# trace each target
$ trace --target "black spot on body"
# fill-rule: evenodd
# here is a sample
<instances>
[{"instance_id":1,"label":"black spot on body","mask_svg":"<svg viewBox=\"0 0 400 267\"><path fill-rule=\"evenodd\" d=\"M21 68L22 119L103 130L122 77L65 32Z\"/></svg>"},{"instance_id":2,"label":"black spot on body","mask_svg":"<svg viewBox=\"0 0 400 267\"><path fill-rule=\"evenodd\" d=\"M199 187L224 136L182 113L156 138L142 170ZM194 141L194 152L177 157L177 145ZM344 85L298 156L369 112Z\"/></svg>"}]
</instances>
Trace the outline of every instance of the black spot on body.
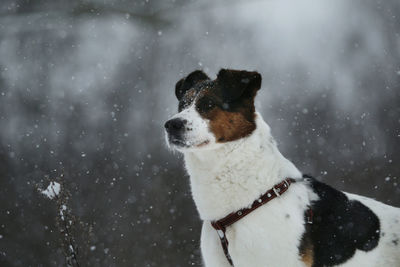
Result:
<instances>
[{"instance_id":1,"label":"black spot on body","mask_svg":"<svg viewBox=\"0 0 400 267\"><path fill-rule=\"evenodd\" d=\"M313 247L313 267L340 265L351 258L357 250L369 251L375 248L378 244L380 236L380 223L378 217L367 207L357 200L349 200L345 194L333 188L310 177L307 177L310 186L315 193L319 196L319 200L313 202L311 208L314 215L312 224L306 224L306 230L303 236L299 249L300 255L304 254L305 247ZM307 222L307 212L304 217Z\"/></svg>"}]
</instances>

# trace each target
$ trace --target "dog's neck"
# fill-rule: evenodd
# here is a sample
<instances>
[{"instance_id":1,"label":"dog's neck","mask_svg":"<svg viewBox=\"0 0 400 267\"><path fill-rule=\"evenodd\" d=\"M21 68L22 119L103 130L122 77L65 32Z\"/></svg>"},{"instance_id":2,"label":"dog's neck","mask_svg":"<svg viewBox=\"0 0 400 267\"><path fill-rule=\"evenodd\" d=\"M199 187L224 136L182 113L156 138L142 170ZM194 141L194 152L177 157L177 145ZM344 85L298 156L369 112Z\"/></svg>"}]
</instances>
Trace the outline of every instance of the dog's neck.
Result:
<instances>
[{"instance_id":1,"label":"dog's neck","mask_svg":"<svg viewBox=\"0 0 400 267\"><path fill-rule=\"evenodd\" d=\"M201 217L204 220L216 220L221 218L232 212L236 211L249 205L262 194L287 177L297 178L301 177L301 173L290 161L283 157L279 151L275 142L271 135L269 126L265 123L260 114L256 113L256 129L250 136L231 142L225 144L217 149L211 150L201 150L193 152L186 152L184 156L187 170L190 176L193 197Z\"/></svg>"}]
</instances>

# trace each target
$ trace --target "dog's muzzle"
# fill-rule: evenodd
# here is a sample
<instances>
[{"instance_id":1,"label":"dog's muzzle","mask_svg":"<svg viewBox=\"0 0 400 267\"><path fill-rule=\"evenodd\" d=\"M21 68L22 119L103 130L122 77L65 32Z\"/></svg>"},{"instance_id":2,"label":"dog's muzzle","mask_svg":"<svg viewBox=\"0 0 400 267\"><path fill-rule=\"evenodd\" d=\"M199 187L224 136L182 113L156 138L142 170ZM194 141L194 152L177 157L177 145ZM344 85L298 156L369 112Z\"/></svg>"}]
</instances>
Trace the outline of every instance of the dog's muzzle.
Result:
<instances>
[{"instance_id":1,"label":"dog's muzzle","mask_svg":"<svg viewBox=\"0 0 400 267\"><path fill-rule=\"evenodd\" d=\"M179 146L186 146L186 144L184 140L184 135L186 128L187 121L183 119L179 118L176 118L169 120L164 124L167 134L168 132L168 141L172 144Z\"/></svg>"}]
</instances>

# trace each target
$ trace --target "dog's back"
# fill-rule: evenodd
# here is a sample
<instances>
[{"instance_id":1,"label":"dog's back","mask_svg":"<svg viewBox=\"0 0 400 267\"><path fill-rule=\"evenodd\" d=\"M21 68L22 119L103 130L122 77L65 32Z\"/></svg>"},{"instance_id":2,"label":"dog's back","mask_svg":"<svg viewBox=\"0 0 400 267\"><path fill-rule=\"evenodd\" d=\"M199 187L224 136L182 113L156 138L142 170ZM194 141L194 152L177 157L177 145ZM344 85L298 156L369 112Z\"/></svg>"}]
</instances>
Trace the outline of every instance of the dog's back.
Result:
<instances>
[{"instance_id":1,"label":"dog's back","mask_svg":"<svg viewBox=\"0 0 400 267\"><path fill-rule=\"evenodd\" d=\"M348 262L349 266L358 266L355 264L359 263L359 266L400 266L400 209L392 206L387 205L369 198L353 194L347 193L346 194L349 199L358 201L367 207L378 217L380 226L379 233L379 243L378 241L375 253L371 248L370 253L360 253ZM366 222L370 220L370 217L365 217L362 222Z\"/></svg>"},{"instance_id":2,"label":"dog's back","mask_svg":"<svg viewBox=\"0 0 400 267\"><path fill-rule=\"evenodd\" d=\"M341 192L331 187L312 178L305 178L309 183L309 190L318 194L318 200L313 201L310 207L314 214L312 223L307 223L300 247L303 256L312 251L313 257L313 266L332 266L341 264L344 266L393 266L400 265L400 248L395 240L400 232L400 209L378 202L372 199L352 194Z\"/></svg>"}]
</instances>

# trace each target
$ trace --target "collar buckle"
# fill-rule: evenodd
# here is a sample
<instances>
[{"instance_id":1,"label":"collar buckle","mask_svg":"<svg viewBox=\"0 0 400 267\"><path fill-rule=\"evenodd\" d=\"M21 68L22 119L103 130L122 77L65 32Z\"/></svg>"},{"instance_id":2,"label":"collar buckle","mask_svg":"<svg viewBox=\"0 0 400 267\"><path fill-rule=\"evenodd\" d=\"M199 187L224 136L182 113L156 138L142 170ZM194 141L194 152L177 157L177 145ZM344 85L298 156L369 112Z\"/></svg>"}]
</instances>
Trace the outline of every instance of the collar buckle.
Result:
<instances>
[{"instance_id":1,"label":"collar buckle","mask_svg":"<svg viewBox=\"0 0 400 267\"><path fill-rule=\"evenodd\" d=\"M274 193L275 193L277 197L280 197L282 195L279 193L281 190L278 186L278 188L273 187L272 189Z\"/></svg>"},{"instance_id":2,"label":"collar buckle","mask_svg":"<svg viewBox=\"0 0 400 267\"><path fill-rule=\"evenodd\" d=\"M286 179L284 181L285 187L287 187L287 189L290 185L289 181Z\"/></svg>"}]
</instances>

